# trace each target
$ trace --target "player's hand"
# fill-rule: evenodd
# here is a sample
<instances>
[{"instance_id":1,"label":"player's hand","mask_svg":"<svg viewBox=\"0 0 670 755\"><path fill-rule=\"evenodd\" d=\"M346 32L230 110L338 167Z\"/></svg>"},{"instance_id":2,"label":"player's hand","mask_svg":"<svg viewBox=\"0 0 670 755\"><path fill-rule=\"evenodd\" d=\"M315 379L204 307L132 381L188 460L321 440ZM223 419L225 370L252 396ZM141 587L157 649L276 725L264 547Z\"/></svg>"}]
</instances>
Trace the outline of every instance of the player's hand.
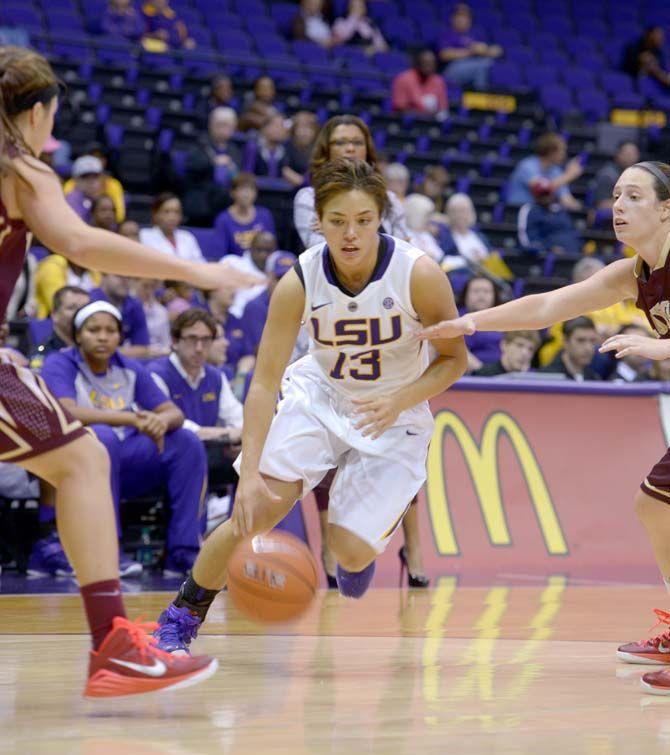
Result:
<instances>
[{"instance_id":1,"label":"player's hand","mask_svg":"<svg viewBox=\"0 0 670 755\"><path fill-rule=\"evenodd\" d=\"M602 353L614 351L616 358L620 358L631 355L653 360L662 360L670 358L670 344L667 340L657 339L650 336L633 335L622 334L610 337L600 346L599 351Z\"/></svg>"},{"instance_id":2,"label":"player's hand","mask_svg":"<svg viewBox=\"0 0 670 755\"><path fill-rule=\"evenodd\" d=\"M249 477L243 475L240 478L234 503L233 514L231 518L233 534L239 537L251 535L255 532L254 525L258 520L259 513L264 509L276 508L283 500L271 491L260 473L257 473Z\"/></svg>"},{"instance_id":3,"label":"player's hand","mask_svg":"<svg viewBox=\"0 0 670 755\"><path fill-rule=\"evenodd\" d=\"M197 264L192 266L192 273L188 281L197 288L205 290L218 289L234 294L237 290L267 283L267 278L261 274L250 274L235 267L228 262Z\"/></svg>"},{"instance_id":4,"label":"player's hand","mask_svg":"<svg viewBox=\"0 0 670 755\"><path fill-rule=\"evenodd\" d=\"M418 339L425 340L445 339L454 338L466 335L472 335L476 330L476 326L471 316L466 315L452 320L446 320L419 331L416 336Z\"/></svg>"},{"instance_id":5,"label":"player's hand","mask_svg":"<svg viewBox=\"0 0 670 755\"><path fill-rule=\"evenodd\" d=\"M353 403L358 407L353 411L359 418L354 424L355 429L361 430L363 436L370 436L373 440L378 438L382 433L393 425L397 419L400 412L392 397L387 396L368 400L362 399L353 399Z\"/></svg>"},{"instance_id":6,"label":"player's hand","mask_svg":"<svg viewBox=\"0 0 670 755\"><path fill-rule=\"evenodd\" d=\"M168 424L166 419L160 415L150 411L140 410L135 413L136 421L135 425L140 432L149 436L156 444L160 454L164 449L164 437L167 431Z\"/></svg>"},{"instance_id":7,"label":"player's hand","mask_svg":"<svg viewBox=\"0 0 670 755\"><path fill-rule=\"evenodd\" d=\"M6 348L2 347L4 348L0 348L0 357L4 359L8 360L15 365L21 367L27 367L29 364L29 360L21 353L10 348Z\"/></svg>"}]
</instances>

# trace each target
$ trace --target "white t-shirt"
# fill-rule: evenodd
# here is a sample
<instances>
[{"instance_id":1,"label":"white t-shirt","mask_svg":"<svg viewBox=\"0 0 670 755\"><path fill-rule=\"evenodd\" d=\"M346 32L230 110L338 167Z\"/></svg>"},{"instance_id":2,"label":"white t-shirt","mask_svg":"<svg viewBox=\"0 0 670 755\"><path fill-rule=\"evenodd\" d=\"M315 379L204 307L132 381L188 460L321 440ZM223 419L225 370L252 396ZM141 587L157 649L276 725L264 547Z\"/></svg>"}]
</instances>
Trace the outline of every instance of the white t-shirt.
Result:
<instances>
[{"instance_id":1,"label":"white t-shirt","mask_svg":"<svg viewBox=\"0 0 670 755\"><path fill-rule=\"evenodd\" d=\"M474 231L470 230L463 234L457 232L452 229L451 233L459 253L463 257L468 261L477 263L482 261L489 256L489 252L485 245Z\"/></svg>"},{"instance_id":2,"label":"white t-shirt","mask_svg":"<svg viewBox=\"0 0 670 755\"><path fill-rule=\"evenodd\" d=\"M140 242L148 246L164 253L169 254L183 260L193 262L204 262L204 258L196 238L191 232L183 229L177 229L175 232L175 246L170 242L160 228L155 226L150 228L144 228L140 230Z\"/></svg>"}]
</instances>

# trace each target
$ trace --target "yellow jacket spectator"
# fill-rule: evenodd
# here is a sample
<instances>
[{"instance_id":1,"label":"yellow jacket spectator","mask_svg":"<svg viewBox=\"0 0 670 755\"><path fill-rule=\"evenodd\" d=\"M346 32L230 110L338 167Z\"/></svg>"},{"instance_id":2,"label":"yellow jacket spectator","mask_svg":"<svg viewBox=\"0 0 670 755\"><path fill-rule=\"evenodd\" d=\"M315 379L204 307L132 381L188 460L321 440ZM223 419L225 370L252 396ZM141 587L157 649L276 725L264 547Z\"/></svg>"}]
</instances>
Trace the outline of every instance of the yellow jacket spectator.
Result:
<instances>
[{"instance_id":1,"label":"yellow jacket spectator","mask_svg":"<svg viewBox=\"0 0 670 755\"><path fill-rule=\"evenodd\" d=\"M125 218L126 210L125 205L124 190L120 181L113 177L105 173L103 177L103 183L101 193L109 195L114 203L116 219L116 223L121 223ZM108 157L105 146L99 142L90 142L86 147L82 154L95 156L102 162L103 170L106 170L108 163ZM67 195L73 191L76 187L74 179L69 179L64 185L64 194Z\"/></svg>"},{"instance_id":2,"label":"yellow jacket spectator","mask_svg":"<svg viewBox=\"0 0 670 755\"><path fill-rule=\"evenodd\" d=\"M87 291L99 286L101 279L100 274L94 271L88 271L70 262L63 256L52 254L41 261L37 267L35 283L37 307L37 317L41 319L48 317L51 311L54 295L57 291L65 286L77 286Z\"/></svg>"}]
</instances>

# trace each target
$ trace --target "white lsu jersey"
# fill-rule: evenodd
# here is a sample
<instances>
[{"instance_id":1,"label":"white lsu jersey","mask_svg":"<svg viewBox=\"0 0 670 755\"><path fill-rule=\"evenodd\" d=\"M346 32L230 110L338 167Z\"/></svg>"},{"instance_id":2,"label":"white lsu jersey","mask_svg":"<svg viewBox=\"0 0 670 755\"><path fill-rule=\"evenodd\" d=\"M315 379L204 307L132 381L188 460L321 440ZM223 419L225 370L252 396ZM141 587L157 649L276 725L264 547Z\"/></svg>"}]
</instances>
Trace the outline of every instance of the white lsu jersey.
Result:
<instances>
[{"instance_id":1,"label":"white lsu jersey","mask_svg":"<svg viewBox=\"0 0 670 755\"><path fill-rule=\"evenodd\" d=\"M323 242L307 250L298 258L305 290L305 304L303 319L310 335L309 352L330 385L339 393L350 399L377 396L391 393L415 381L425 370L428 364L428 349L425 343L414 339L413 335L422 327L411 301L410 286L411 274L415 261L425 253L405 242L381 233L378 260L369 283L356 296L347 291L337 279L327 245Z\"/></svg>"}]
</instances>

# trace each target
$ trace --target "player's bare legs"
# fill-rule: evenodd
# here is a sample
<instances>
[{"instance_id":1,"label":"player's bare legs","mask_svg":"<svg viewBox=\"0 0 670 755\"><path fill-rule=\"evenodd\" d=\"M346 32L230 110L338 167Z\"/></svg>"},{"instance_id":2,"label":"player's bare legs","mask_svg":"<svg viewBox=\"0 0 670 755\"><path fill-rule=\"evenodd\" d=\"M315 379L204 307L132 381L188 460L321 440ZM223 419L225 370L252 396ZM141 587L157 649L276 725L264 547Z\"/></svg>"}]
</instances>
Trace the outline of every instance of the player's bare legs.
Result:
<instances>
[{"instance_id":1,"label":"player's bare legs","mask_svg":"<svg viewBox=\"0 0 670 755\"><path fill-rule=\"evenodd\" d=\"M635 510L638 518L644 527L650 540L655 559L664 580L670 581L670 499L667 504L639 490L635 498Z\"/></svg>"},{"instance_id":2,"label":"player's bare legs","mask_svg":"<svg viewBox=\"0 0 670 755\"><path fill-rule=\"evenodd\" d=\"M338 563L337 568L337 583L341 594L353 598L360 598L367 590L373 578L377 553L371 546L349 530L331 523L328 527L328 544Z\"/></svg>"},{"instance_id":3,"label":"player's bare legs","mask_svg":"<svg viewBox=\"0 0 670 755\"><path fill-rule=\"evenodd\" d=\"M114 510L109 483L110 472L108 455L103 446L92 436L88 434L67 445L23 462L22 466L45 480L56 489L57 522L60 539L81 586L102 581L118 579L118 547Z\"/></svg>"},{"instance_id":4,"label":"player's bare legs","mask_svg":"<svg viewBox=\"0 0 670 755\"><path fill-rule=\"evenodd\" d=\"M109 485L110 467L106 449L91 435L87 434L61 447L27 460L22 466L43 478L56 489L57 524L62 543L79 581L93 642L85 695L89 697L112 697L145 693L178 685L182 687L202 681L216 671L217 661L208 657L188 658L175 658L155 648L141 625L131 623L125 617L118 575L118 546L113 504Z\"/></svg>"}]
</instances>

